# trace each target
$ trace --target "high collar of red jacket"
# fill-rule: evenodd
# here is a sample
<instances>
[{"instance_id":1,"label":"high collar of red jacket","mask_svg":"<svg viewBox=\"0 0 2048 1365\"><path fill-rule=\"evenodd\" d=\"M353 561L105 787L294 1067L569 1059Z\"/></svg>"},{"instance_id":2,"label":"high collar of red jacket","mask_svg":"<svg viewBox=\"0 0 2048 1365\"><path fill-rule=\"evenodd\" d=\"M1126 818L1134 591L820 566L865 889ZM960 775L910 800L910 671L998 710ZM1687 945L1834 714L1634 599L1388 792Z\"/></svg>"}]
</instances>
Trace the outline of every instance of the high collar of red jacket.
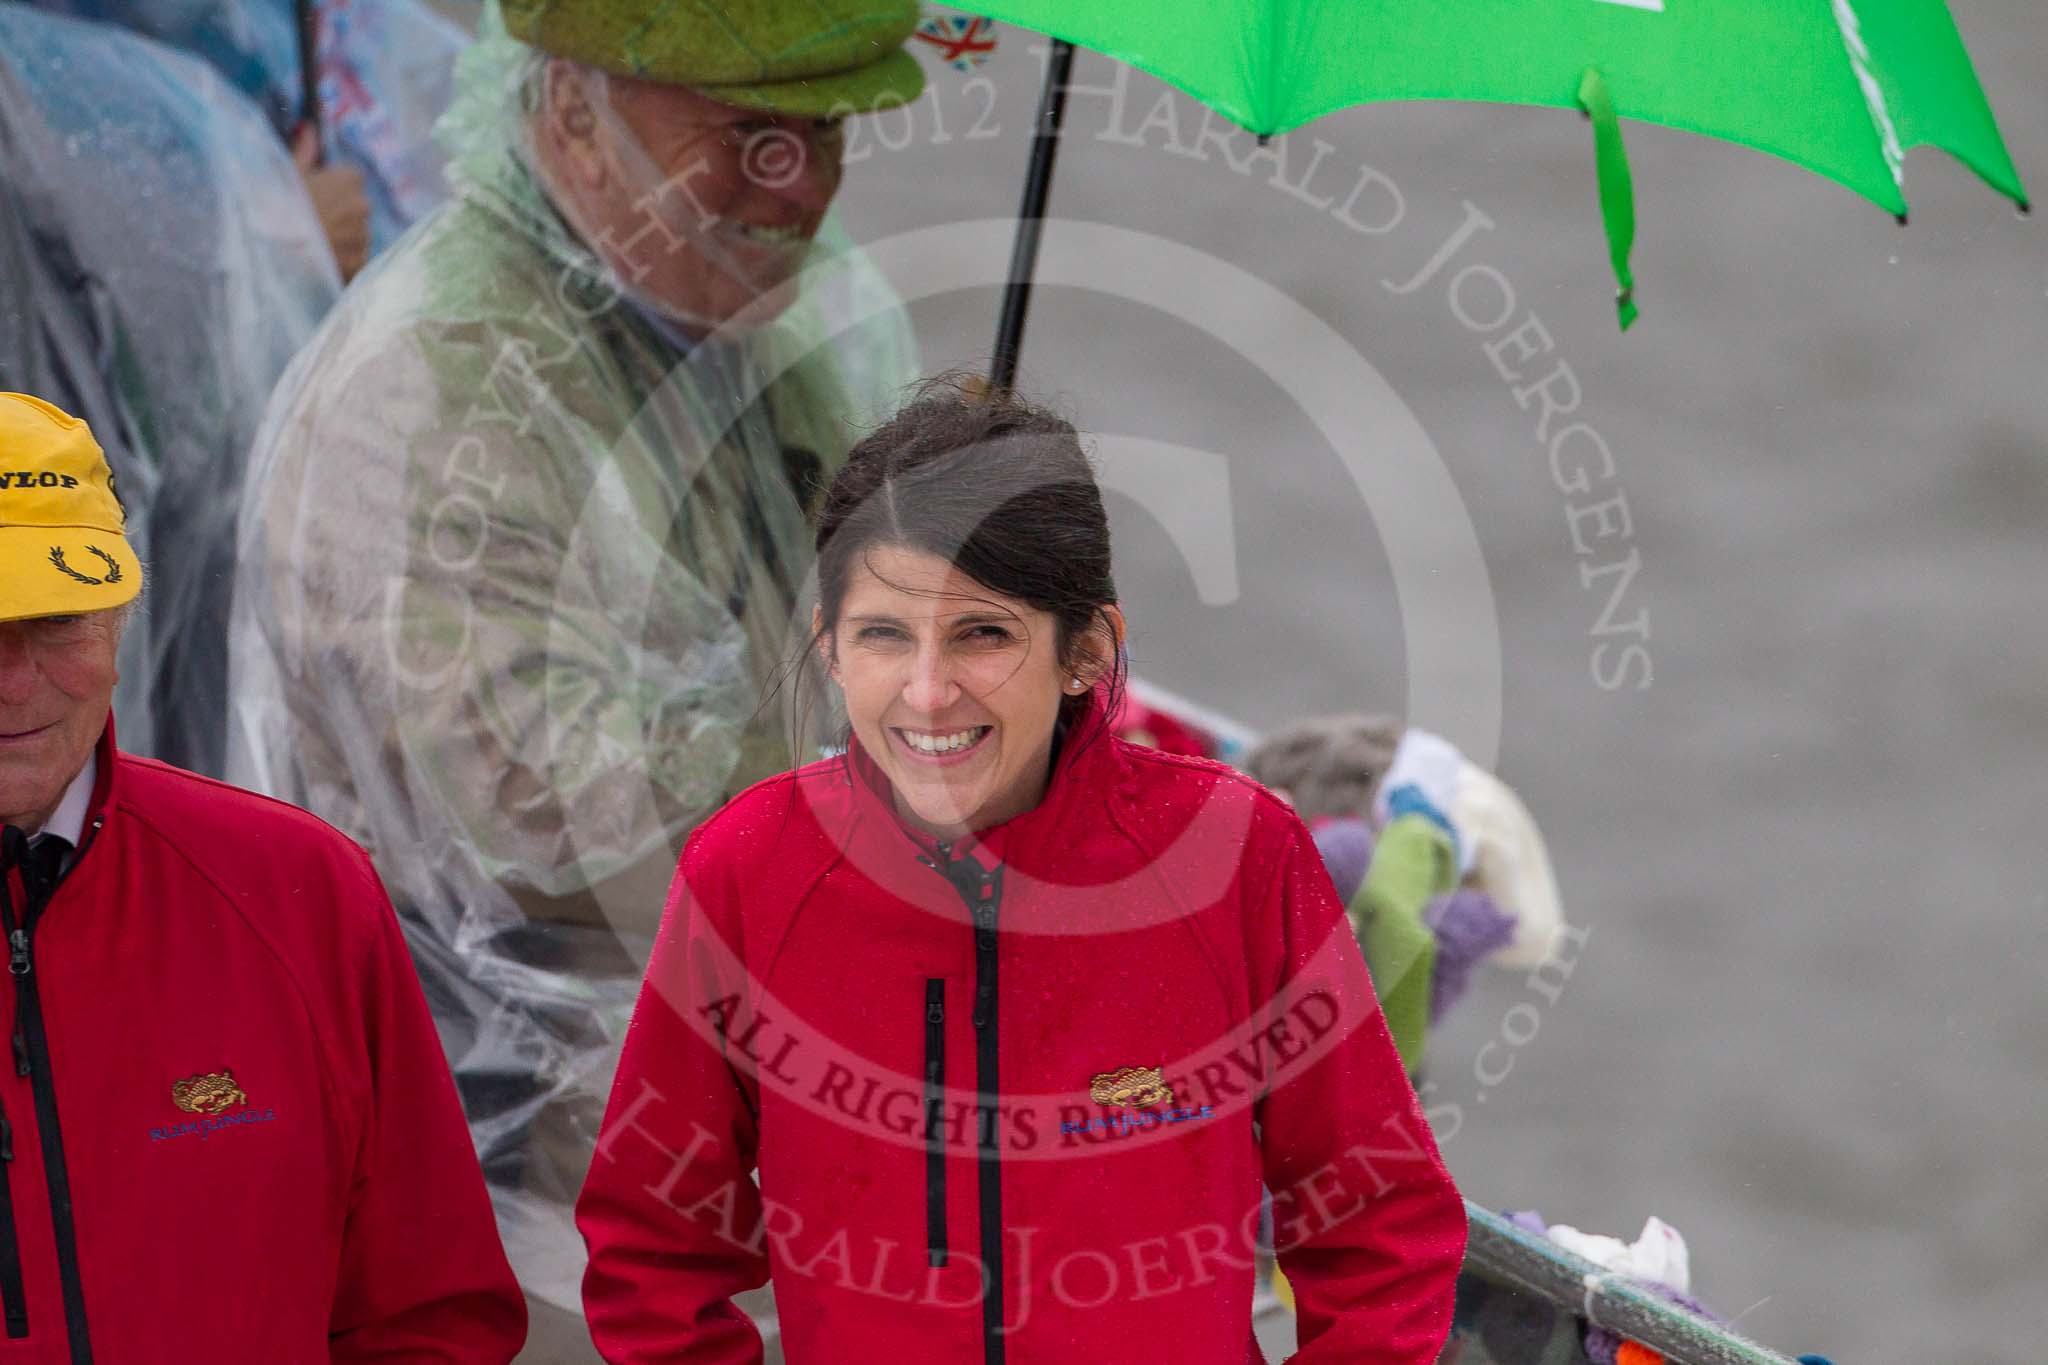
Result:
<instances>
[{"instance_id":1,"label":"high collar of red jacket","mask_svg":"<svg viewBox=\"0 0 2048 1365\"><path fill-rule=\"evenodd\" d=\"M81 846L89 843L115 811L115 796L118 779L116 770L120 755L116 742L114 720L110 713L102 733L95 746L95 777L81 836Z\"/></svg>"},{"instance_id":2,"label":"high collar of red jacket","mask_svg":"<svg viewBox=\"0 0 2048 1365\"><path fill-rule=\"evenodd\" d=\"M102 734L95 747L96 769L93 791L89 803L85 828L90 831L100 826L112 811L118 778L116 772L119 752L116 740L114 717L110 714Z\"/></svg>"},{"instance_id":3,"label":"high collar of red jacket","mask_svg":"<svg viewBox=\"0 0 2048 1365\"><path fill-rule=\"evenodd\" d=\"M1036 875L1052 871L1058 864L1063 832L1105 800L1116 784L1119 767L1100 691L1091 694L1089 708L1070 723L1062 723L1046 789L1037 805L1009 819L942 843L952 858L971 856L986 866L1005 864ZM942 840L906 821L899 811L893 787L882 765L853 737L846 756L854 815L865 832L903 840L906 852L940 857Z\"/></svg>"},{"instance_id":4,"label":"high collar of red jacket","mask_svg":"<svg viewBox=\"0 0 2048 1365\"><path fill-rule=\"evenodd\" d=\"M119 767L123 759L116 742L114 720L110 714L94 751L96 761L94 781L77 847L73 851L64 880L69 881L81 875L83 869L98 866L97 862L88 863L85 858L104 827L116 817L118 809L116 798L120 782Z\"/></svg>"}]
</instances>

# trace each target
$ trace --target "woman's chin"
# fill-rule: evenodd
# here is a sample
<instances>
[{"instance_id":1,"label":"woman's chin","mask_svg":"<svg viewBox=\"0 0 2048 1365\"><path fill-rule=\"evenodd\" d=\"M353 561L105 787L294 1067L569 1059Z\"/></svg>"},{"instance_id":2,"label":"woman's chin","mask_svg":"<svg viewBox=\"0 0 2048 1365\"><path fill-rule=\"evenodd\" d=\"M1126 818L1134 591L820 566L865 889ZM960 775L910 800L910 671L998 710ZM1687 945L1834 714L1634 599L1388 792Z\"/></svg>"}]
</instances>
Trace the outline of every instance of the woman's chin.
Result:
<instances>
[{"instance_id":1,"label":"woman's chin","mask_svg":"<svg viewBox=\"0 0 2048 1365\"><path fill-rule=\"evenodd\" d=\"M978 792L955 791L927 783L898 783L898 795L904 809L917 823L929 829L941 831L973 828L973 817L986 804Z\"/></svg>"},{"instance_id":2,"label":"woman's chin","mask_svg":"<svg viewBox=\"0 0 2048 1365\"><path fill-rule=\"evenodd\" d=\"M972 827L973 810L935 803L912 803L909 811L918 824L934 832L949 833L964 831Z\"/></svg>"}]
</instances>

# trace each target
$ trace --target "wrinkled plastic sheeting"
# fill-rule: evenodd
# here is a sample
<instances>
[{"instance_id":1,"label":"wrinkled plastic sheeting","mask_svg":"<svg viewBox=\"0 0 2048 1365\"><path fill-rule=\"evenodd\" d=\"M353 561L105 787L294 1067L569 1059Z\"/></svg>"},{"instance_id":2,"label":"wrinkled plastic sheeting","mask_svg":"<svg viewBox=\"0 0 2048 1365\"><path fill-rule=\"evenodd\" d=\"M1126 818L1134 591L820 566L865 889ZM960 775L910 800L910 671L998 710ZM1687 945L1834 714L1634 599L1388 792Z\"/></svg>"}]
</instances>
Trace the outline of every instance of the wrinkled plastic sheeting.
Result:
<instances>
[{"instance_id":1,"label":"wrinkled plastic sheeting","mask_svg":"<svg viewBox=\"0 0 2048 1365\"><path fill-rule=\"evenodd\" d=\"M470 35L423 0L317 0L321 121L328 158L360 169L371 209L372 247L379 251L445 196L442 159L431 132L452 96L454 62ZM36 0L37 7L122 26L203 59L262 110L281 140L305 119L300 38L294 0Z\"/></svg>"},{"instance_id":2,"label":"wrinkled plastic sheeting","mask_svg":"<svg viewBox=\"0 0 2048 1365\"><path fill-rule=\"evenodd\" d=\"M85 418L109 455L137 549L150 573L146 610L124 639L118 711L125 745L217 772L227 687L225 636L236 502L248 447L277 376L339 294L335 266L287 153L257 109L197 59L120 29L0 2L0 285L0 386L37 394Z\"/></svg>"},{"instance_id":3,"label":"wrinkled plastic sheeting","mask_svg":"<svg viewBox=\"0 0 2048 1365\"><path fill-rule=\"evenodd\" d=\"M572 1218L676 857L691 828L731 795L791 764L791 716L763 700L773 676L809 634L799 598L811 556L807 508L862 428L893 411L918 369L900 299L829 221L794 303L774 321L744 336L689 342L627 291L568 227L534 172L526 97L543 64L487 21L486 36L460 60L458 97L443 125L455 196L369 267L284 378L255 447L239 537L229 777L312 809L368 848L398 907L472 1127L510 1255L528 1293L573 1311L584 1257Z\"/></svg>"},{"instance_id":4,"label":"wrinkled plastic sheeting","mask_svg":"<svg viewBox=\"0 0 2048 1365\"><path fill-rule=\"evenodd\" d=\"M30 0L34 8L125 28L207 62L221 77L255 102L280 135L299 122L301 81L296 11L292 0Z\"/></svg>"}]
</instances>

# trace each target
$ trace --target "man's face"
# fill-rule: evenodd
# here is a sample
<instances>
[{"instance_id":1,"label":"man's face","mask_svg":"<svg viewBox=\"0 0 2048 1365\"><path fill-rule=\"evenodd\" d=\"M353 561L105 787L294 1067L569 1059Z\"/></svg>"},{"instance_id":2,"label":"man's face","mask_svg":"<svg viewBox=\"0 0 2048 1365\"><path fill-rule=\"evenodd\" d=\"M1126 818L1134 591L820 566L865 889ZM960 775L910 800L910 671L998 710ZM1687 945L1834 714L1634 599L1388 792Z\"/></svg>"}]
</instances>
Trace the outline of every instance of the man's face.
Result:
<instances>
[{"instance_id":1,"label":"man's face","mask_svg":"<svg viewBox=\"0 0 2048 1365\"><path fill-rule=\"evenodd\" d=\"M104 729L117 676L115 657L118 633L112 611L0 622L0 821L34 832L57 807L67 786L85 764Z\"/></svg>"},{"instance_id":2,"label":"man's face","mask_svg":"<svg viewBox=\"0 0 2048 1365\"><path fill-rule=\"evenodd\" d=\"M708 332L797 273L840 183L843 142L837 122L770 114L726 105L691 89L592 73L559 61L550 68L540 133L557 192L570 200L571 218L627 285L653 306L694 331Z\"/></svg>"}]
</instances>

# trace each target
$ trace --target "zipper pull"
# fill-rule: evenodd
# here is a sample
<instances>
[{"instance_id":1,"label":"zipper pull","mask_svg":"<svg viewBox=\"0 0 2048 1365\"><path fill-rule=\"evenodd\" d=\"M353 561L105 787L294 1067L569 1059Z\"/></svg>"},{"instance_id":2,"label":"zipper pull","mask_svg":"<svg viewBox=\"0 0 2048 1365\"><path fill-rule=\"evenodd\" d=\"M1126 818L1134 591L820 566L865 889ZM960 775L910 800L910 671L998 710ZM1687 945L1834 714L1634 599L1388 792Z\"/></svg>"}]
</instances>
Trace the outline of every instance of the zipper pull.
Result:
<instances>
[{"instance_id":1,"label":"zipper pull","mask_svg":"<svg viewBox=\"0 0 2048 1365\"><path fill-rule=\"evenodd\" d=\"M17 928L8 936L11 947L10 972L17 977L29 974L32 969L30 954L30 942L26 929Z\"/></svg>"}]
</instances>

